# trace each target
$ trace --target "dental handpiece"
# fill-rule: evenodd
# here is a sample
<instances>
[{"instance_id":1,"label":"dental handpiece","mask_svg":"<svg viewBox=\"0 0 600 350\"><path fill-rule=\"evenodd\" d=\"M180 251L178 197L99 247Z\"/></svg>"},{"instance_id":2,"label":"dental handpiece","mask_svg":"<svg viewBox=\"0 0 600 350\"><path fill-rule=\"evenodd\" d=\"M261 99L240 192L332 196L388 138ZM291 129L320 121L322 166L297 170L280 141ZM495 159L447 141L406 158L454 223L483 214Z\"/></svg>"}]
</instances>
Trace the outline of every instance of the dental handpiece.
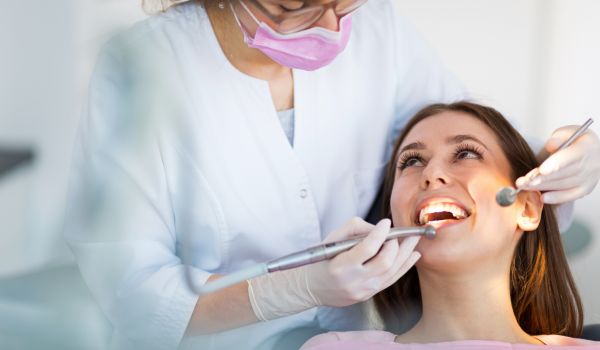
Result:
<instances>
[{"instance_id":1,"label":"dental handpiece","mask_svg":"<svg viewBox=\"0 0 600 350\"><path fill-rule=\"evenodd\" d=\"M523 189L515 189L511 187L503 187L497 192L496 196L496 200L499 205L504 207L512 205L515 201L518 194ZM590 118L582 125L564 142L560 146L554 153L564 149L573 143L580 135L584 133L593 122L593 119ZM537 171L536 171L530 176L528 181L531 181L541 174Z\"/></svg>"},{"instance_id":2,"label":"dental handpiece","mask_svg":"<svg viewBox=\"0 0 600 350\"><path fill-rule=\"evenodd\" d=\"M280 271L294 268L330 259L341 253L349 250L361 242L365 236L358 237L346 240L326 243L300 251L267 262L267 268L268 272ZM431 239L435 237L436 233L434 226L425 226L423 227L402 227L392 228L386 238L386 241L401 238L420 235Z\"/></svg>"},{"instance_id":3,"label":"dental handpiece","mask_svg":"<svg viewBox=\"0 0 600 350\"><path fill-rule=\"evenodd\" d=\"M197 284L190 268L187 268L185 273L186 281L191 290L199 295L204 295L209 294L236 284L268 273L290 269L330 259L345 251L349 250L361 242L367 235L363 235L351 239L327 243L303 250L263 263L256 264L226 275L210 282L206 282L202 285ZM436 234L434 226L424 226L422 227L402 227L392 228L386 237L386 241L399 238L404 238L410 236L424 236L430 239L434 238Z\"/></svg>"}]
</instances>

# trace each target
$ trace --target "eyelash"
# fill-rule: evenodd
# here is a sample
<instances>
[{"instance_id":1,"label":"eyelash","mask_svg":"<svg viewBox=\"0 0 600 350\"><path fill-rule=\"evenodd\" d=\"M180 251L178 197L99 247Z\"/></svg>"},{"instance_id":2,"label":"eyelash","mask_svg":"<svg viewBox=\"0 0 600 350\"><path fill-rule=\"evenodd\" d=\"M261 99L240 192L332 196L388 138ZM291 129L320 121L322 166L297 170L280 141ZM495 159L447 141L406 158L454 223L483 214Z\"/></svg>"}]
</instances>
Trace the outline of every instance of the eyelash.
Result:
<instances>
[{"instance_id":1,"label":"eyelash","mask_svg":"<svg viewBox=\"0 0 600 350\"><path fill-rule=\"evenodd\" d=\"M483 151L478 147L473 145L467 144L461 144L459 145L458 145L454 153L454 157L455 159L463 152L470 152L475 154L476 156L475 160L476 159L483 159L483 155L482 157Z\"/></svg>"},{"instance_id":2,"label":"eyelash","mask_svg":"<svg viewBox=\"0 0 600 350\"><path fill-rule=\"evenodd\" d=\"M456 148L453 154L453 160L470 159L475 159L479 160L483 159L482 153L483 154L482 150L478 147L473 145L467 144L459 144ZM410 151L404 153L399 160L398 165L398 169L402 171L410 165L406 164L412 159L415 159L423 163L423 158L419 152L414 151ZM470 152L475 154L475 158L458 158L462 152Z\"/></svg>"},{"instance_id":3,"label":"eyelash","mask_svg":"<svg viewBox=\"0 0 600 350\"><path fill-rule=\"evenodd\" d=\"M423 159L419 153L414 151L410 151L402 154L401 158L399 160L398 169L402 171L403 170L408 166L407 164L409 160L414 159L415 159L421 162L423 161Z\"/></svg>"}]
</instances>

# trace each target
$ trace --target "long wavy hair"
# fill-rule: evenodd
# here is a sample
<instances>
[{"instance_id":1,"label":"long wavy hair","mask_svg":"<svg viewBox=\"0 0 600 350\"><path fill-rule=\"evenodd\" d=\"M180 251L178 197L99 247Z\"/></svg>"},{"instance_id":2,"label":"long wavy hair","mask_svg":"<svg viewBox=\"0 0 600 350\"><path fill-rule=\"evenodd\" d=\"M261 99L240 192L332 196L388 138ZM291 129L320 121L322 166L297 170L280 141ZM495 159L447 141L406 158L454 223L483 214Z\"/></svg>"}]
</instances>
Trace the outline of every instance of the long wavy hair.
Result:
<instances>
[{"instance_id":1,"label":"long wavy hair","mask_svg":"<svg viewBox=\"0 0 600 350\"><path fill-rule=\"evenodd\" d=\"M529 334L557 334L574 337L581 336L583 320L582 304L565 256L555 215L551 207L544 206L539 227L533 232L522 236L515 249L510 270L510 292L513 310L522 329ZM386 170L383 193L384 197L383 209L385 217L391 218L390 199L394 180L396 159L400 145L414 126L426 118L448 111L467 113L485 124L495 135L511 167L511 178L513 182L538 165L535 155L525 140L499 112L492 108L469 102L462 102L448 104L433 104L419 111L407 124L394 147L393 156ZM375 305L388 331L401 334L411 329L418 321L422 314L422 305L421 292L416 268L414 266L401 279L374 297Z\"/></svg>"}]
</instances>

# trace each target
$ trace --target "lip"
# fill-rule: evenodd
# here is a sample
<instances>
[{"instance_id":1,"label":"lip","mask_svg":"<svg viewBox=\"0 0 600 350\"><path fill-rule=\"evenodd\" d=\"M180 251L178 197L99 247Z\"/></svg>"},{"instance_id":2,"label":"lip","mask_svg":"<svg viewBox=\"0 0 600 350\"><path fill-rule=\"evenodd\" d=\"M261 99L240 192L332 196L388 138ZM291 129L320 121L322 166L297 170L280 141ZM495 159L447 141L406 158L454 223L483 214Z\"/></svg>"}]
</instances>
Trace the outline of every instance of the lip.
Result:
<instances>
[{"instance_id":1,"label":"lip","mask_svg":"<svg viewBox=\"0 0 600 350\"><path fill-rule=\"evenodd\" d=\"M413 222L418 226L420 226L419 219L419 214L423 208L431 204L440 204L445 203L455 205L459 207L464 210L467 214L467 218L471 216L472 210L458 200L450 196L441 196L438 195L434 196L430 196L423 199L417 204L413 217ZM461 222L463 220L444 220L439 223L439 227L451 225L452 224ZM432 222L428 224L433 224Z\"/></svg>"},{"instance_id":2,"label":"lip","mask_svg":"<svg viewBox=\"0 0 600 350\"><path fill-rule=\"evenodd\" d=\"M426 225L428 225L432 226L438 231L442 228L448 227L453 225L457 225L464 222L464 221L468 219L468 216L467 218L460 220L444 220L431 222Z\"/></svg>"}]
</instances>

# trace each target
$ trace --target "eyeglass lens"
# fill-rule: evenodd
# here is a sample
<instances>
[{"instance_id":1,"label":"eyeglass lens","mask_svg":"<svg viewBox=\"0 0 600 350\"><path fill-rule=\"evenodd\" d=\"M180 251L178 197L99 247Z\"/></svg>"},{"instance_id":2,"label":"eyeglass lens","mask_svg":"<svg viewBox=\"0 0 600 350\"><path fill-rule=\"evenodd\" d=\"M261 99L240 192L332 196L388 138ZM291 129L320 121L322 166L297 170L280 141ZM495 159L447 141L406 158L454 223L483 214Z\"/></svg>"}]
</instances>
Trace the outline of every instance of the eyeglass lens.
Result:
<instances>
[{"instance_id":1,"label":"eyeglass lens","mask_svg":"<svg viewBox=\"0 0 600 350\"><path fill-rule=\"evenodd\" d=\"M279 22L277 30L284 34L306 29L319 20L329 5L314 5L316 6L311 6L298 10L286 12L282 17L281 22ZM368 1L366 0L337 0L332 6L336 15L339 16L343 16L353 11Z\"/></svg>"}]
</instances>

